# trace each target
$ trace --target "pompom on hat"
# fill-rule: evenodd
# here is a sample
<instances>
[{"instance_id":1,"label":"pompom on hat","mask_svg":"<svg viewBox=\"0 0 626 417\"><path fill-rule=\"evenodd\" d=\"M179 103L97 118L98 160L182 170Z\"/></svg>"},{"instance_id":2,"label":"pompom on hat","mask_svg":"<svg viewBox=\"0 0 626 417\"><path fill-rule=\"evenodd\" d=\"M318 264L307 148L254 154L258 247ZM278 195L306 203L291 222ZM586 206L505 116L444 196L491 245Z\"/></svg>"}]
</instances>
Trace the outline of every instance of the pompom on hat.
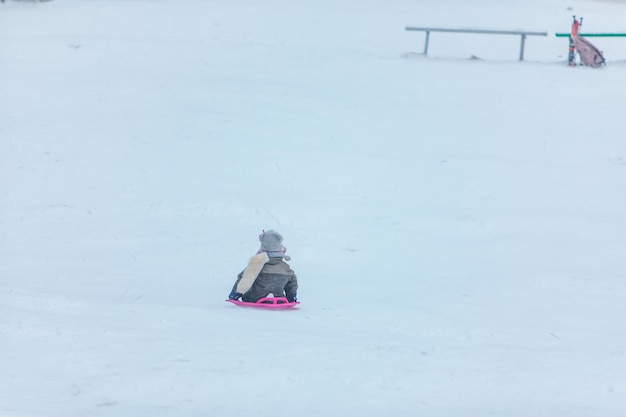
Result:
<instances>
[{"instance_id":1,"label":"pompom on hat","mask_svg":"<svg viewBox=\"0 0 626 417\"><path fill-rule=\"evenodd\" d=\"M267 252L268 257L273 258L284 258L288 261L291 257L285 256L286 248L282 245L283 237L280 233L272 230L267 231L263 230L259 237L259 241L261 242L261 246L258 253Z\"/></svg>"}]
</instances>

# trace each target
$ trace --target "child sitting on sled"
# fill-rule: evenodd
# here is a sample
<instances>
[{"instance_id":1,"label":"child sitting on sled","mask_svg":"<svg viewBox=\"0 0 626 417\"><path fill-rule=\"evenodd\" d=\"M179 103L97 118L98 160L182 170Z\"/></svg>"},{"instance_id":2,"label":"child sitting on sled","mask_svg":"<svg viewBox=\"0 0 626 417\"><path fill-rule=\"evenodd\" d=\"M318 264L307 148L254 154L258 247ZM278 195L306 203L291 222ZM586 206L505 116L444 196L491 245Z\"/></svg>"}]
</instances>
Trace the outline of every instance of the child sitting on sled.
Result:
<instances>
[{"instance_id":1,"label":"child sitting on sled","mask_svg":"<svg viewBox=\"0 0 626 417\"><path fill-rule=\"evenodd\" d=\"M239 274L228 299L236 300L240 298L246 302L255 302L272 294L276 297L284 297L290 302L296 302L298 285L295 273L284 260L290 260L289 256L285 256L286 248L282 245L283 237L277 232L271 230L262 232L259 236L261 246L256 255L251 258L246 268Z\"/></svg>"}]
</instances>

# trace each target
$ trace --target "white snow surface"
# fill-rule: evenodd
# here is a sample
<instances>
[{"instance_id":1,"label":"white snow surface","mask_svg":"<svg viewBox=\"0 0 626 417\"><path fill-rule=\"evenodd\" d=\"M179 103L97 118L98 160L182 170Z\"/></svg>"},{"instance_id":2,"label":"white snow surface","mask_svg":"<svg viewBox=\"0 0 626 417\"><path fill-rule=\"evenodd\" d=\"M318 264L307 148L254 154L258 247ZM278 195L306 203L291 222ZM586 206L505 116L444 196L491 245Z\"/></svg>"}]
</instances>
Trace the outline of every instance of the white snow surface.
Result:
<instances>
[{"instance_id":1,"label":"white snow surface","mask_svg":"<svg viewBox=\"0 0 626 417\"><path fill-rule=\"evenodd\" d=\"M583 32L625 32L626 1L549 0L56 0L42 3L9 1L0 4L0 417L149 416L239 416L617 417L626 415L626 259L626 149L624 111L626 92L626 39L590 38L606 55L608 66L600 69L567 68L567 40L553 34L568 31L573 13L584 17ZM300 282L298 311L243 310L224 302L234 280L257 249L261 229L281 231ZM425 34L405 31L407 25L550 31L547 37L528 36L524 62L518 62L520 37L431 33L428 57L421 56Z\"/></svg>"}]
</instances>

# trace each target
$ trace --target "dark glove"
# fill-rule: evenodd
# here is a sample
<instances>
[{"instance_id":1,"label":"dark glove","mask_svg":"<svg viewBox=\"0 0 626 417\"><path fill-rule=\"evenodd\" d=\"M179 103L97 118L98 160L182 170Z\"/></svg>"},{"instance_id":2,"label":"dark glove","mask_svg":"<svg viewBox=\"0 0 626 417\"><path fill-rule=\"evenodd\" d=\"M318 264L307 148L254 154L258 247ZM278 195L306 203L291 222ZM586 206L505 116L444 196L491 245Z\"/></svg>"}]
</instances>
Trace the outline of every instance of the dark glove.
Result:
<instances>
[{"instance_id":1,"label":"dark glove","mask_svg":"<svg viewBox=\"0 0 626 417\"><path fill-rule=\"evenodd\" d=\"M229 295L228 298L231 300L237 300L241 298L242 296L242 294L234 291L235 290L232 290Z\"/></svg>"},{"instance_id":2,"label":"dark glove","mask_svg":"<svg viewBox=\"0 0 626 417\"><path fill-rule=\"evenodd\" d=\"M286 298L290 303L298 301L297 300L297 294L295 293L293 294L288 294Z\"/></svg>"}]
</instances>

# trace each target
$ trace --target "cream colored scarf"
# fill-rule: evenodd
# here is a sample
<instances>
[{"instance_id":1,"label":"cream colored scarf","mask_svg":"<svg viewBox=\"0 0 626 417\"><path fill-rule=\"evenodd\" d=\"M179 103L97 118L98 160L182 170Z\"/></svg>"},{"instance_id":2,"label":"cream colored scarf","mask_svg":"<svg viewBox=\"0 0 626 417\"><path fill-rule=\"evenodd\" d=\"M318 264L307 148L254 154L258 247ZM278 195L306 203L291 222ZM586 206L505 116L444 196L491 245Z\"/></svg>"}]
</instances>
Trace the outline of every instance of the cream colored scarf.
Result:
<instances>
[{"instance_id":1,"label":"cream colored scarf","mask_svg":"<svg viewBox=\"0 0 626 417\"><path fill-rule=\"evenodd\" d=\"M269 261L269 257L266 252L261 252L251 258L247 266L243 272L242 279L238 283L236 288L236 292L242 294L246 293L252 286L262 269L265 264Z\"/></svg>"}]
</instances>

